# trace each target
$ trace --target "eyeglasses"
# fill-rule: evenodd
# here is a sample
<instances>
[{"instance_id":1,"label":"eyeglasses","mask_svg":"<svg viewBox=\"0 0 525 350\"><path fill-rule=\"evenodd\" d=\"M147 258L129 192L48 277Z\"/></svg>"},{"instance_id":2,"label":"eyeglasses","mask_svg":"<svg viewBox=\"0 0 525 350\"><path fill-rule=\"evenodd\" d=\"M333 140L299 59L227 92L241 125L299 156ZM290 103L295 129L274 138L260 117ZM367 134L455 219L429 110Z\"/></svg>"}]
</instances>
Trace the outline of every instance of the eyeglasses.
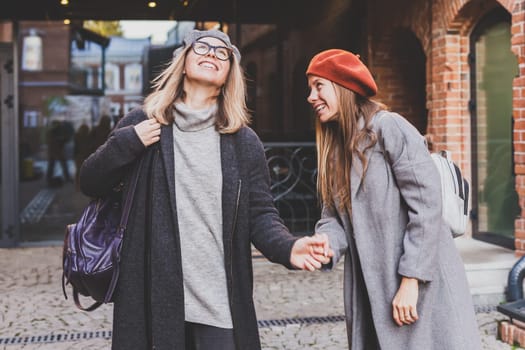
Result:
<instances>
[{"instance_id":1,"label":"eyeglasses","mask_svg":"<svg viewBox=\"0 0 525 350\"><path fill-rule=\"evenodd\" d=\"M224 46L213 46L205 42L197 41L192 44L193 51L198 55L205 55L209 53L213 49L214 54L217 59L225 61L231 58L232 50Z\"/></svg>"}]
</instances>

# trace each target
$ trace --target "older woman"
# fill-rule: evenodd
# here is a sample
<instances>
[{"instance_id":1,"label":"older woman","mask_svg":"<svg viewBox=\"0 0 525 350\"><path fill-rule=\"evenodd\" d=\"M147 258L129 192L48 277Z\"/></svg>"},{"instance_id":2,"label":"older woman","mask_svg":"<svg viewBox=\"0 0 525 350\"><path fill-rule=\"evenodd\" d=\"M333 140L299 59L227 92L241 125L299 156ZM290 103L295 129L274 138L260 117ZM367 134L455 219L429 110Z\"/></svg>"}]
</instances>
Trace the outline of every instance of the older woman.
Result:
<instances>
[{"instance_id":1,"label":"older woman","mask_svg":"<svg viewBox=\"0 0 525 350\"><path fill-rule=\"evenodd\" d=\"M129 178L130 170L143 158L135 199L122 249L121 272L114 299L113 349L165 349L234 350L259 349L260 345L252 294L251 243L271 260L291 268L318 269L327 259L322 252L327 248L325 239L317 236L298 239L290 234L278 216L269 188L269 176L262 144L252 130L247 127L248 118L245 102L245 84L240 64L240 54L227 35L217 30L203 31L194 30L185 37L183 46L177 50L171 63L157 78L154 91L146 98L142 108L132 111L122 119L105 144L86 160L81 170L80 180L83 193L92 196L104 195L120 182Z\"/></svg>"}]
</instances>

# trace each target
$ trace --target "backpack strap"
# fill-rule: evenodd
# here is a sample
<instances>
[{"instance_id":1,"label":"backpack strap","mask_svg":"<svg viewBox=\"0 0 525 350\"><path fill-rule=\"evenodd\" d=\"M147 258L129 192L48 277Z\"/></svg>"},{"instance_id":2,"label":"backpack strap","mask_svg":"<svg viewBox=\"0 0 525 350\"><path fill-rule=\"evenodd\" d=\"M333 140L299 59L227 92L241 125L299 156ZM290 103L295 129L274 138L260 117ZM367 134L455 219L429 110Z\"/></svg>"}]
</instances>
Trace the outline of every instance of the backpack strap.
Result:
<instances>
[{"instance_id":1,"label":"backpack strap","mask_svg":"<svg viewBox=\"0 0 525 350\"><path fill-rule=\"evenodd\" d=\"M140 159L138 164L134 170L131 180L130 187L128 190L125 200L119 225L118 232L119 234L124 235L125 233L131 208L133 204L133 200L137 185L140 172L144 159L144 154ZM118 247L116 252L114 252L113 260L114 268L113 275L111 281L104 299L105 304L110 301L117 284L120 268L119 264L120 262L120 251L121 247Z\"/></svg>"},{"instance_id":2,"label":"backpack strap","mask_svg":"<svg viewBox=\"0 0 525 350\"><path fill-rule=\"evenodd\" d=\"M96 309L102 305L103 303L98 301L89 306L84 308L81 304L79 298L79 294L75 288L73 288L73 298L76 306L80 309L84 311L92 311Z\"/></svg>"}]
</instances>

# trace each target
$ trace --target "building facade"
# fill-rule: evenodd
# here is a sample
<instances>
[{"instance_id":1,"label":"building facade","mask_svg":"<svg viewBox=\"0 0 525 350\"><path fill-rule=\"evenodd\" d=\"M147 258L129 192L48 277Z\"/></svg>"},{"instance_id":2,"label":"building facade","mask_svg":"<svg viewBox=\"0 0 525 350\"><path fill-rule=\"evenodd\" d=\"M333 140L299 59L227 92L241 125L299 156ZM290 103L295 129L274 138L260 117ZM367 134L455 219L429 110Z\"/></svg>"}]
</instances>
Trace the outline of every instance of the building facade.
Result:
<instances>
[{"instance_id":1,"label":"building facade","mask_svg":"<svg viewBox=\"0 0 525 350\"><path fill-rule=\"evenodd\" d=\"M379 86L378 100L404 116L423 134L428 136L434 150L449 149L471 183L471 234L476 238L512 248L521 256L525 251L525 217L522 209L525 203L525 115L524 71L524 24L525 14L523 1L467 0L375 1L332 1L317 10L317 22L312 22L309 10L305 9L304 20L288 21L266 26L243 25L231 32L239 33L246 75L251 79L249 104L254 111L254 125L264 140L313 140L314 127L312 115L305 100L308 93L304 74L309 59L318 51L329 48L343 48L358 54L369 67Z\"/></svg>"},{"instance_id":2,"label":"building facade","mask_svg":"<svg viewBox=\"0 0 525 350\"><path fill-rule=\"evenodd\" d=\"M285 18L276 14L276 20L269 24L228 23L223 25L240 48L248 81L248 104L253 114L253 126L266 144L292 142L310 147L314 141L314 118L306 100L308 91L304 74L310 58L321 50L335 47L346 49L358 54L369 67L379 86L379 93L376 98L407 118L423 134L428 135L435 150L449 149L471 184L471 236L515 249L518 256L525 253L525 125L525 0L443 0L401 1L373 0L329 0L316 7L300 8L300 16ZM119 96L118 89L134 83L125 79L126 69L109 66L108 95ZM0 38L7 42L23 33L24 28L13 29L9 26L0 26ZM21 122L32 123L38 116L27 112L23 105L19 112ZM275 165L270 170L284 178L289 169ZM18 57L18 63L38 66L37 62ZM20 85L18 100L25 98L24 86ZM18 81L22 82L26 73L21 73ZM29 102L29 109L38 102ZM121 113L126 109L121 101ZM136 71L137 65L128 69Z\"/></svg>"}]
</instances>

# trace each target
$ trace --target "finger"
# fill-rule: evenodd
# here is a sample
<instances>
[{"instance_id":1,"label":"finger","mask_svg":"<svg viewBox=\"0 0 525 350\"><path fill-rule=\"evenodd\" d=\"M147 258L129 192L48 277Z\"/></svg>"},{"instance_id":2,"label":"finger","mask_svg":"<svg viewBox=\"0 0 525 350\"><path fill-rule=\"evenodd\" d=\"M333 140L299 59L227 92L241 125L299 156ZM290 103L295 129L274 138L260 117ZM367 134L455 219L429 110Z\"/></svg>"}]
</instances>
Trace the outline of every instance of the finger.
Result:
<instances>
[{"instance_id":1,"label":"finger","mask_svg":"<svg viewBox=\"0 0 525 350\"><path fill-rule=\"evenodd\" d=\"M312 239L312 243L313 243L317 246L318 252L323 254L326 256L329 249L329 245L327 235L325 234L320 234L316 233L311 237Z\"/></svg>"},{"instance_id":2,"label":"finger","mask_svg":"<svg viewBox=\"0 0 525 350\"><path fill-rule=\"evenodd\" d=\"M315 271L315 269L306 259L303 264L304 268L307 270L311 271Z\"/></svg>"},{"instance_id":3,"label":"finger","mask_svg":"<svg viewBox=\"0 0 525 350\"><path fill-rule=\"evenodd\" d=\"M399 314L399 320L401 324L400 325L406 324L405 323L405 318L404 314L400 313Z\"/></svg>"},{"instance_id":4,"label":"finger","mask_svg":"<svg viewBox=\"0 0 525 350\"><path fill-rule=\"evenodd\" d=\"M398 326L402 326L403 324L400 319L399 314L399 313L396 307L394 305L393 310L393 318L395 322Z\"/></svg>"},{"instance_id":5,"label":"finger","mask_svg":"<svg viewBox=\"0 0 525 350\"><path fill-rule=\"evenodd\" d=\"M160 127L160 123L154 118L149 118L147 121L149 122L146 124L153 125Z\"/></svg>"},{"instance_id":6,"label":"finger","mask_svg":"<svg viewBox=\"0 0 525 350\"><path fill-rule=\"evenodd\" d=\"M325 234L316 234L320 240L322 247L324 256L327 257L333 257L334 254L332 249L330 247L328 236Z\"/></svg>"},{"instance_id":7,"label":"finger","mask_svg":"<svg viewBox=\"0 0 525 350\"><path fill-rule=\"evenodd\" d=\"M156 133L150 136L153 138L160 138L160 132L158 133Z\"/></svg>"},{"instance_id":8,"label":"finger","mask_svg":"<svg viewBox=\"0 0 525 350\"><path fill-rule=\"evenodd\" d=\"M313 236L306 236L303 238L306 244L313 249L313 250L322 252L323 248L323 243Z\"/></svg>"},{"instance_id":9,"label":"finger","mask_svg":"<svg viewBox=\"0 0 525 350\"><path fill-rule=\"evenodd\" d=\"M314 254L312 255L311 255L314 259L322 264L328 264L330 261L332 259L327 257L323 254Z\"/></svg>"},{"instance_id":10,"label":"finger","mask_svg":"<svg viewBox=\"0 0 525 350\"><path fill-rule=\"evenodd\" d=\"M320 269L322 266L322 264L318 261L311 257L307 257L306 260L307 261L316 269Z\"/></svg>"},{"instance_id":11,"label":"finger","mask_svg":"<svg viewBox=\"0 0 525 350\"><path fill-rule=\"evenodd\" d=\"M415 321L419 319L418 312L417 314L417 309L416 307L412 307L411 310L412 317Z\"/></svg>"},{"instance_id":12,"label":"finger","mask_svg":"<svg viewBox=\"0 0 525 350\"><path fill-rule=\"evenodd\" d=\"M148 135L159 135L161 131L161 129L159 128L152 128L150 127L147 131Z\"/></svg>"},{"instance_id":13,"label":"finger","mask_svg":"<svg viewBox=\"0 0 525 350\"><path fill-rule=\"evenodd\" d=\"M323 246L325 242L325 238L319 234L316 233L315 235L309 236L309 238L313 244L319 245Z\"/></svg>"},{"instance_id":14,"label":"finger","mask_svg":"<svg viewBox=\"0 0 525 350\"><path fill-rule=\"evenodd\" d=\"M325 234L321 234L322 238L323 236L324 242L323 247L325 256L327 256L329 255L329 251L331 251L329 243L328 236ZM332 254L333 256L333 251Z\"/></svg>"},{"instance_id":15,"label":"finger","mask_svg":"<svg viewBox=\"0 0 525 350\"><path fill-rule=\"evenodd\" d=\"M313 254L317 254L324 255L325 253L325 249L321 246L317 246L315 245L310 247L312 248L312 252Z\"/></svg>"},{"instance_id":16,"label":"finger","mask_svg":"<svg viewBox=\"0 0 525 350\"><path fill-rule=\"evenodd\" d=\"M412 308L408 306L407 306L403 308L403 312L406 325L407 324L412 324L414 321L411 310Z\"/></svg>"},{"instance_id":17,"label":"finger","mask_svg":"<svg viewBox=\"0 0 525 350\"><path fill-rule=\"evenodd\" d=\"M156 121L155 119L148 119L146 120L141 122L136 125L139 126L145 129L149 129L149 128L153 127L153 126Z\"/></svg>"}]
</instances>

